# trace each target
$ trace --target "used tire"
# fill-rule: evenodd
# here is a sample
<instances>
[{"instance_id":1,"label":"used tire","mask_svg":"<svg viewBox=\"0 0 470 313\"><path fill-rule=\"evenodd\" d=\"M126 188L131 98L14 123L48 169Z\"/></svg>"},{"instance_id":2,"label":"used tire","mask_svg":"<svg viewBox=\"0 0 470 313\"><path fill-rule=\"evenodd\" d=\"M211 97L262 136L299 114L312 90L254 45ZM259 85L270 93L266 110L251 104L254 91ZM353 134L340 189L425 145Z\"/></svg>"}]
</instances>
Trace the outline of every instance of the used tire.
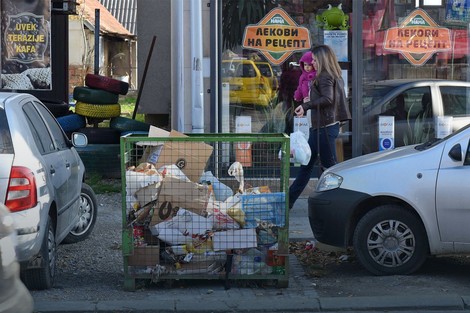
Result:
<instances>
[{"instance_id":1,"label":"used tire","mask_svg":"<svg viewBox=\"0 0 470 313\"><path fill-rule=\"evenodd\" d=\"M70 112L69 104L64 102L61 102L45 101L44 100L40 102L42 102L56 118L64 116L70 114L71 110Z\"/></svg>"},{"instance_id":2,"label":"used tire","mask_svg":"<svg viewBox=\"0 0 470 313\"><path fill-rule=\"evenodd\" d=\"M115 117L110 120L110 125L109 123L110 128L116 129L120 131L120 132L139 131L143 131L148 132L150 127L150 124L123 117Z\"/></svg>"},{"instance_id":3,"label":"used tire","mask_svg":"<svg viewBox=\"0 0 470 313\"><path fill-rule=\"evenodd\" d=\"M86 135L88 139L88 144L120 144L120 138L121 134L118 130L110 128L100 127L85 127L77 130L77 131Z\"/></svg>"},{"instance_id":4,"label":"used tire","mask_svg":"<svg viewBox=\"0 0 470 313\"><path fill-rule=\"evenodd\" d=\"M75 100L87 103L100 104L113 104L118 103L119 99L119 95L117 94L100 89L94 89L87 87L83 86L79 86L74 88L73 93L73 97Z\"/></svg>"},{"instance_id":5,"label":"used tire","mask_svg":"<svg viewBox=\"0 0 470 313\"><path fill-rule=\"evenodd\" d=\"M423 225L416 215L397 204L391 204L387 205L381 205L364 215L358 223L354 233L353 242L354 248L359 261L368 271L376 275L406 275L415 272L425 261L429 252L428 241Z\"/></svg>"},{"instance_id":6,"label":"used tire","mask_svg":"<svg viewBox=\"0 0 470 313\"><path fill-rule=\"evenodd\" d=\"M56 118L58 122L62 128L65 132L71 132L76 131L76 130L86 126L86 121L85 117L77 114L71 114Z\"/></svg>"},{"instance_id":7,"label":"used tire","mask_svg":"<svg viewBox=\"0 0 470 313\"><path fill-rule=\"evenodd\" d=\"M94 226L96 222L97 214L97 201L95 193L89 185L82 183L81 193L79 219L79 220L75 227L67 236L62 243L74 243L85 240L90 235L93 230Z\"/></svg>"},{"instance_id":8,"label":"used tire","mask_svg":"<svg viewBox=\"0 0 470 313\"><path fill-rule=\"evenodd\" d=\"M88 117L97 118L110 118L119 116L121 112L121 108L119 104L100 105L92 104L87 103L78 101L75 106L75 112L80 115Z\"/></svg>"},{"instance_id":9,"label":"used tire","mask_svg":"<svg viewBox=\"0 0 470 313\"><path fill-rule=\"evenodd\" d=\"M55 276L55 272L57 255L57 250L55 238L55 230L51 219L49 216L46 226L47 231L44 237L40 251L40 257L34 262L38 262L39 266L31 269L27 269L21 272L21 278L28 289L40 290L49 289L53 286Z\"/></svg>"},{"instance_id":10,"label":"used tire","mask_svg":"<svg viewBox=\"0 0 470 313\"><path fill-rule=\"evenodd\" d=\"M117 94L125 95L128 93L129 85L127 82L122 81L108 77L100 75L94 74L87 74L85 77L85 85L91 88L100 89Z\"/></svg>"}]
</instances>

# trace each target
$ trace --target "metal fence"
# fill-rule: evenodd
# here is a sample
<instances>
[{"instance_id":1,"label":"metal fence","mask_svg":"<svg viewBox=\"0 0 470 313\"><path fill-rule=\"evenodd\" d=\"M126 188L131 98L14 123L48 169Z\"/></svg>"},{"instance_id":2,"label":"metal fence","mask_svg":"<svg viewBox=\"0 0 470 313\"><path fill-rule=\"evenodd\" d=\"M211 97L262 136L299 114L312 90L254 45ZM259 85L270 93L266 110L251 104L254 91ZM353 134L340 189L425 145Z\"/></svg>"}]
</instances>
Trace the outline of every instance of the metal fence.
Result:
<instances>
[{"instance_id":1,"label":"metal fence","mask_svg":"<svg viewBox=\"0 0 470 313\"><path fill-rule=\"evenodd\" d=\"M125 289L134 291L137 279L149 279L156 283L167 280L198 279L221 279L228 285L231 280L268 280L280 287L288 287L288 225L289 137L281 134L200 134L188 136L173 131L157 137L137 137L130 135L121 137L120 147L122 182L122 245L124 260Z\"/></svg>"}]
</instances>

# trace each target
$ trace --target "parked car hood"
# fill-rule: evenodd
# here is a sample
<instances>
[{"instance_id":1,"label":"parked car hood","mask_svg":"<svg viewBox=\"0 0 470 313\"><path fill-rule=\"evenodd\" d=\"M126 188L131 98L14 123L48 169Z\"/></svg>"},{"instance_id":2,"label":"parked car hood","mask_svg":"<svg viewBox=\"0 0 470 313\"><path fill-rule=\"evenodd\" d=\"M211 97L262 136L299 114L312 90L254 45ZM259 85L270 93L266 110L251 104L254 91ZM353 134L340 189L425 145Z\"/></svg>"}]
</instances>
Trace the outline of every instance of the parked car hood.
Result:
<instances>
[{"instance_id":1,"label":"parked car hood","mask_svg":"<svg viewBox=\"0 0 470 313\"><path fill-rule=\"evenodd\" d=\"M429 186L433 184L438 170L443 147L442 143L425 150L419 150L415 148L418 145L407 146L360 156L338 164L325 171L323 175L331 172L343 177L343 182L341 188L359 191L365 190L369 193L376 194L382 194L388 190L398 191L398 194L406 194L410 190L418 178L423 187L425 185ZM401 185L400 188L396 188L397 183ZM399 191L402 189L407 191Z\"/></svg>"}]
</instances>

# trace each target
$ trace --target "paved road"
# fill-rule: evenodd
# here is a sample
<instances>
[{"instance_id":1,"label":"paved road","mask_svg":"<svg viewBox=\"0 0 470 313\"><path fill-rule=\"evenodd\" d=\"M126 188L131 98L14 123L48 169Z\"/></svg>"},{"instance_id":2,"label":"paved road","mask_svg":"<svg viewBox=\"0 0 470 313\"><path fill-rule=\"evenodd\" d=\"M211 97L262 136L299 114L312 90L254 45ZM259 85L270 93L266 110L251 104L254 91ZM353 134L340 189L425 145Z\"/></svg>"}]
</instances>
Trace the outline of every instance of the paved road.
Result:
<instances>
[{"instance_id":1,"label":"paved road","mask_svg":"<svg viewBox=\"0 0 470 313\"><path fill-rule=\"evenodd\" d=\"M430 271L411 276L376 277L367 273L355 262L338 263L326 270L322 277L309 277L294 255L290 255L289 287L282 289L255 283L233 284L231 289L225 291L223 283L219 280L187 281L175 281L172 286L161 284L143 285L135 292L127 292L122 289L122 274L105 272L61 272L61 279L56 288L49 290L32 292L35 303L35 312L328 312L371 312L420 312L428 310L435 312L461 312L470 309L470 277L469 271L464 271L465 265L459 267L453 263L448 266L458 270L450 273L445 271L435 275ZM313 237L307 220L307 199L302 197L296 204L290 215L290 240L307 240ZM104 206L100 214L115 214L117 210ZM95 260L105 263L111 261L99 255ZM77 244L85 247L92 243L88 241ZM68 245L66 249L77 249L81 246ZM96 233L106 237L110 232ZM119 226L114 231L119 232ZM455 280L461 276L461 281Z\"/></svg>"}]
</instances>

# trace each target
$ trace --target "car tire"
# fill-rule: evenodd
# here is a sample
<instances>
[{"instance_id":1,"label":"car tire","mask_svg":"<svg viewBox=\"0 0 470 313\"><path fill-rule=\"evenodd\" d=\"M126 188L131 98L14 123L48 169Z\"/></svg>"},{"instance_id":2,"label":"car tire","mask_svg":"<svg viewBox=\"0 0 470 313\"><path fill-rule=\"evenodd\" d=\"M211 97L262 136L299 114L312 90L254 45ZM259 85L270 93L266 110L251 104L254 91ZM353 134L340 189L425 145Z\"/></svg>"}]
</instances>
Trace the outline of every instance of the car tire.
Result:
<instances>
[{"instance_id":1,"label":"car tire","mask_svg":"<svg viewBox=\"0 0 470 313\"><path fill-rule=\"evenodd\" d=\"M56 118L58 122L62 128L65 132L71 132L76 131L76 130L86 126L86 121L85 117L77 114L70 114L68 115Z\"/></svg>"},{"instance_id":2,"label":"car tire","mask_svg":"<svg viewBox=\"0 0 470 313\"><path fill-rule=\"evenodd\" d=\"M66 237L62 243L76 243L82 241L88 237L93 230L97 217L97 201L95 193L89 185L83 183L82 185L80 199L79 221L75 227Z\"/></svg>"},{"instance_id":3,"label":"car tire","mask_svg":"<svg viewBox=\"0 0 470 313\"><path fill-rule=\"evenodd\" d=\"M111 128L119 130L120 132L139 131L144 131L148 132L150 128L150 124L124 117L114 117L116 118L111 118L109 126Z\"/></svg>"},{"instance_id":4,"label":"car tire","mask_svg":"<svg viewBox=\"0 0 470 313\"><path fill-rule=\"evenodd\" d=\"M42 101L42 102L48 109L56 118L60 117L65 116L71 113L70 107L68 103L62 102Z\"/></svg>"},{"instance_id":5,"label":"car tire","mask_svg":"<svg viewBox=\"0 0 470 313\"><path fill-rule=\"evenodd\" d=\"M410 274L418 270L425 261L429 253L428 240L422 223L416 215L397 204L380 205L362 217L356 227L353 238L353 243L356 254L361 265L370 272L376 275L405 275Z\"/></svg>"},{"instance_id":6,"label":"car tire","mask_svg":"<svg viewBox=\"0 0 470 313\"><path fill-rule=\"evenodd\" d=\"M73 97L75 100L87 103L100 104L106 105L107 104L114 104L119 102L119 95L117 94L100 89L93 89L88 87L82 86L76 86L73 91Z\"/></svg>"},{"instance_id":7,"label":"car tire","mask_svg":"<svg viewBox=\"0 0 470 313\"><path fill-rule=\"evenodd\" d=\"M77 131L86 135L88 139L88 144L120 144L120 138L121 134L118 130L106 127L85 127L77 130Z\"/></svg>"},{"instance_id":8,"label":"car tire","mask_svg":"<svg viewBox=\"0 0 470 313\"><path fill-rule=\"evenodd\" d=\"M43 290L52 288L54 282L57 256L57 247L55 239L55 231L54 226L50 217L49 216L46 226L47 231L44 237L40 251L40 257L31 262L36 262L39 264L34 264L35 268L25 270L21 272L21 278L28 289L35 290Z\"/></svg>"},{"instance_id":9,"label":"car tire","mask_svg":"<svg viewBox=\"0 0 470 313\"><path fill-rule=\"evenodd\" d=\"M75 106L75 111L77 114L91 118L109 118L116 117L120 115L121 111L120 105L118 104L99 105L86 103L78 101Z\"/></svg>"},{"instance_id":10,"label":"car tire","mask_svg":"<svg viewBox=\"0 0 470 313\"><path fill-rule=\"evenodd\" d=\"M127 82L122 81L105 76L94 74L87 74L85 77L85 85L91 88L100 89L117 94L125 95L128 93L129 85Z\"/></svg>"}]
</instances>

